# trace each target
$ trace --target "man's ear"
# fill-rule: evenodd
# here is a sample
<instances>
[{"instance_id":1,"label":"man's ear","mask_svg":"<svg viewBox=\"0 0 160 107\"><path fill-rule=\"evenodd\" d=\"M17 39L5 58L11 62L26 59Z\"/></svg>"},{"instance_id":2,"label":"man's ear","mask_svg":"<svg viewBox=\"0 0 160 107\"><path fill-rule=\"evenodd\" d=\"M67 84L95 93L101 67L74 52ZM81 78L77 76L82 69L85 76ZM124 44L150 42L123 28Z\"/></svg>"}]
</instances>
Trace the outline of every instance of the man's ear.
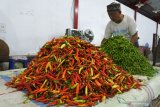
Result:
<instances>
[{"instance_id":1,"label":"man's ear","mask_svg":"<svg viewBox=\"0 0 160 107\"><path fill-rule=\"evenodd\" d=\"M121 11L118 12L121 14Z\"/></svg>"}]
</instances>

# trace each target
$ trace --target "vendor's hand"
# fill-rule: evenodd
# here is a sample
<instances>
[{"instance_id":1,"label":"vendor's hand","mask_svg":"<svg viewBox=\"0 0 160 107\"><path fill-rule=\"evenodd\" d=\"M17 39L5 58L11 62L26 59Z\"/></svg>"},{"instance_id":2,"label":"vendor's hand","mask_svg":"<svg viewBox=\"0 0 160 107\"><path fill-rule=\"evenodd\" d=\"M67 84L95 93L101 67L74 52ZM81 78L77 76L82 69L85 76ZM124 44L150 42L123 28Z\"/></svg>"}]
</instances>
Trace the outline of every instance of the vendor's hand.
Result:
<instances>
[{"instance_id":1,"label":"vendor's hand","mask_svg":"<svg viewBox=\"0 0 160 107\"><path fill-rule=\"evenodd\" d=\"M135 42L137 42L138 38L138 36L136 32L133 36L132 34L131 41L134 45Z\"/></svg>"}]
</instances>

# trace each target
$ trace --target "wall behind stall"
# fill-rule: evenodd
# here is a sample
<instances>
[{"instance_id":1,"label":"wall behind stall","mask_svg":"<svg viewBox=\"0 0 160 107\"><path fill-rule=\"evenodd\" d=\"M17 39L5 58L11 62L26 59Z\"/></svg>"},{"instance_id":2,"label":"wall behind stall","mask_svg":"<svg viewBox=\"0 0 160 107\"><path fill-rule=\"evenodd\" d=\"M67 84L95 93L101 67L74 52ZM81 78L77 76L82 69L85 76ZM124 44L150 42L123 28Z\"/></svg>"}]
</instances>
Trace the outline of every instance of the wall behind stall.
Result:
<instances>
[{"instance_id":1,"label":"wall behind stall","mask_svg":"<svg viewBox=\"0 0 160 107\"><path fill-rule=\"evenodd\" d=\"M10 55L23 55L36 53L43 44L54 37L60 36L64 35L65 31L66 28L71 27L72 27L72 14L73 0L0 0L0 39L2 39L6 42L8 43L10 50Z\"/></svg>"},{"instance_id":2,"label":"wall behind stall","mask_svg":"<svg viewBox=\"0 0 160 107\"><path fill-rule=\"evenodd\" d=\"M66 28L72 28L73 12L73 0L0 0L0 39L4 40L8 43L11 52L10 55L20 55L36 53L43 44L54 37L60 36L64 34ZM95 37L92 43L96 45L100 45L102 39L103 39L105 28L107 24L110 19L109 18L106 10L106 6L116 0L79 0L79 29L83 30L90 29L94 32ZM147 41L151 47L152 42L152 36L154 32L155 34L156 28L156 23L139 14L137 16L137 23L139 32L140 40L139 39L140 45L144 45ZM126 6L122 5L122 12L134 18L134 11ZM159 28L159 34L160 32L160 26ZM147 30L146 28L147 25Z\"/></svg>"},{"instance_id":3,"label":"wall behind stall","mask_svg":"<svg viewBox=\"0 0 160 107\"><path fill-rule=\"evenodd\" d=\"M140 45L144 46L146 42L147 43L148 42L150 47L152 47L153 33L156 33L156 22L155 22L150 19L149 19L146 17L138 13L137 16L137 25L139 37L140 37L139 42Z\"/></svg>"}]
</instances>

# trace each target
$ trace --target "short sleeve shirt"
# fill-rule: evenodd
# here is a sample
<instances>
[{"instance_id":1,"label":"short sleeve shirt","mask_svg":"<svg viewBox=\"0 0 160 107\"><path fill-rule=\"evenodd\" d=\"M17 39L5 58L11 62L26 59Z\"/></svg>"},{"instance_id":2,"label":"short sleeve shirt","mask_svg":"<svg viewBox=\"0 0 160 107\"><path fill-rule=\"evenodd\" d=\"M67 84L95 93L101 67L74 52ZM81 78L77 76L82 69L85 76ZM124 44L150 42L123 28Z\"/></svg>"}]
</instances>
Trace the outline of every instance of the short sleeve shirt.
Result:
<instances>
[{"instance_id":1,"label":"short sleeve shirt","mask_svg":"<svg viewBox=\"0 0 160 107\"><path fill-rule=\"evenodd\" d=\"M104 38L108 39L108 38L116 36L124 36L129 39L130 39L132 35L134 35L137 31L136 27L136 23L135 23L134 19L133 19L130 17L126 15L124 15L124 17L122 21L123 22L118 23L118 24L112 21L109 22L106 27L105 32Z\"/></svg>"}]
</instances>

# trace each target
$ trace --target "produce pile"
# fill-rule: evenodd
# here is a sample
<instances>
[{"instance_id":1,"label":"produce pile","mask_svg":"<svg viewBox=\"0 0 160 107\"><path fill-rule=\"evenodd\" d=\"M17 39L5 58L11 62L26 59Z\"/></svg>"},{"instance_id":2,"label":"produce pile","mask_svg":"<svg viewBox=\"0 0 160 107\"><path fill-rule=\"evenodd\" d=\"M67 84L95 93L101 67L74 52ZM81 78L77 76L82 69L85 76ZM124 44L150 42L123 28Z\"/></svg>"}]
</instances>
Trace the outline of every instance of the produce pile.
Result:
<instances>
[{"instance_id":1,"label":"produce pile","mask_svg":"<svg viewBox=\"0 0 160 107\"><path fill-rule=\"evenodd\" d=\"M82 106L91 106L95 105L99 102L104 101L108 98L112 97L116 94L125 92L132 88L140 88L140 83L134 80L133 76L124 71L123 69L113 63L111 58L108 57L105 53L100 51L98 48L93 45L86 42L75 37L63 37L61 38L54 39L46 43L40 50L37 55L29 64L27 69L16 77L13 77L12 81L6 83L7 86L16 88L19 90L27 90L27 96L31 99L41 102L48 103L48 106L55 105L62 105L69 106L67 105Z\"/></svg>"},{"instance_id":2,"label":"produce pile","mask_svg":"<svg viewBox=\"0 0 160 107\"><path fill-rule=\"evenodd\" d=\"M104 42L101 46L101 50L108 54L113 60L114 62L115 63L121 67L125 70L134 75L135 74L140 75L153 76L156 72L145 57L141 54L139 50L127 39L122 36L115 36L117 37L110 38Z\"/></svg>"}]
</instances>

